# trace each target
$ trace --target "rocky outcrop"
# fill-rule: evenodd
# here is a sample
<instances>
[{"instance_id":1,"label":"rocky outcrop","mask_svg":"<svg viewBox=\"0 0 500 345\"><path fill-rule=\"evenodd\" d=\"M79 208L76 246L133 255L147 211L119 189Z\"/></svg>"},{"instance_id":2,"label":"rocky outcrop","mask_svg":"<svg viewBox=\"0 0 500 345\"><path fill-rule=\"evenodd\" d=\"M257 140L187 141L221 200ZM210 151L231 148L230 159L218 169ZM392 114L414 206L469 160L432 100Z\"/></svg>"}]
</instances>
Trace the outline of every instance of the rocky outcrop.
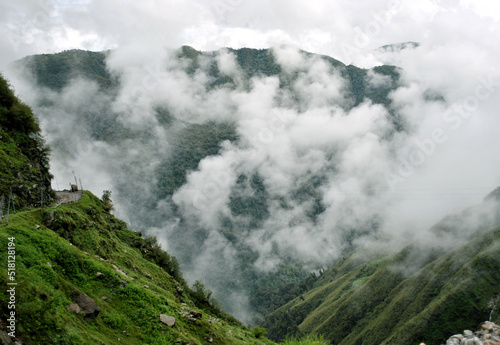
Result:
<instances>
[{"instance_id":1,"label":"rocky outcrop","mask_svg":"<svg viewBox=\"0 0 500 345\"><path fill-rule=\"evenodd\" d=\"M81 291L75 288L74 287L71 294L71 298L74 303L67 307L72 311L92 319L97 317L101 310L95 301L91 298Z\"/></svg>"},{"instance_id":2,"label":"rocky outcrop","mask_svg":"<svg viewBox=\"0 0 500 345\"><path fill-rule=\"evenodd\" d=\"M446 341L446 345L500 345L500 327L492 322L484 322L480 327L478 331L474 333L470 330L466 330L461 334L454 335Z\"/></svg>"}]
</instances>

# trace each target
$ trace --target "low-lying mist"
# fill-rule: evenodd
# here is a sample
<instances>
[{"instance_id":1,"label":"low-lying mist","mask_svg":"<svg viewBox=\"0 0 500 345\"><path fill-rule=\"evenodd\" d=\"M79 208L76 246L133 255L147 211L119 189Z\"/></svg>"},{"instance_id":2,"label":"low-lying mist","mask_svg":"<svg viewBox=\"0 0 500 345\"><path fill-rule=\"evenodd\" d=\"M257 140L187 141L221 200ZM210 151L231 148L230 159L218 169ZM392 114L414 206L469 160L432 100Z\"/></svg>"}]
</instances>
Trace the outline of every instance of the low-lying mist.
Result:
<instances>
[{"instance_id":1,"label":"low-lying mist","mask_svg":"<svg viewBox=\"0 0 500 345\"><path fill-rule=\"evenodd\" d=\"M225 49L202 55L193 50L134 50L129 47L107 52L106 67L110 77L117 80L115 87L105 88L94 79L77 76L59 90L50 89L27 70L8 74L17 92L37 113L52 153L53 188L64 189L77 177L85 188L100 196L103 190L111 190L117 215L127 221L132 228L157 237L162 247L178 258L188 282L202 281L227 310L248 323L258 312L253 298L259 289L274 286L273 279L294 281L333 263L341 256L359 245L395 251L411 243L443 247L456 245L471 237L467 230L476 227L485 217L470 217L471 226L450 236L439 235L430 227L445 216L478 203L500 183L500 164L497 109L499 104L496 62L481 56L465 65L457 62L456 55L467 47L447 47L446 54L429 44L406 49L378 51L375 55L380 63L395 64L402 68L374 69L349 77L347 67L285 45L259 52L259 59L245 60L241 52Z\"/></svg>"}]
</instances>

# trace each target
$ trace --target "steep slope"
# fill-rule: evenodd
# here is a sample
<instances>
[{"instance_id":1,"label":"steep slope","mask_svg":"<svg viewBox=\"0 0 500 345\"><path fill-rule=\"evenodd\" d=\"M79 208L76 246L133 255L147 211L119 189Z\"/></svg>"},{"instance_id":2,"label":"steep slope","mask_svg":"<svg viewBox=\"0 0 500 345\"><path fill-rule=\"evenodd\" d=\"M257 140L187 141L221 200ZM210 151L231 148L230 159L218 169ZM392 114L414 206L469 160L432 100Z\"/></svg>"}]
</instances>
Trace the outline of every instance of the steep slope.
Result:
<instances>
[{"instance_id":1,"label":"steep slope","mask_svg":"<svg viewBox=\"0 0 500 345\"><path fill-rule=\"evenodd\" d=\"M500 226L486 231L479 227L471 230L471 241L448 251L436 244L435 249L416 246L411 246L394 255L374 257L362 250L355 251L325 272L315 284L314 288L269 315L265 322L273 339L279 339L291 334L313 333L322 334L334 344L417 344L421 342L436 344L464 329L475 329L480 322L488 319L492 308L488 308L488 302L500 293ZM474 209L470 209L457 216L447 218L434 228L441 234L457 234L461 225L472 227L471 219L478 214L478 209L485 208L496 214L493 221L499 224L498 203L493 210L486 202ZM492 316L498 322L500 313L496 310Z\"/></svg>"},{"instance_id":2,"label":"steep slope","mask_svg":"<svg viewBox=\"0 0 500 345\"><path fill-rule=\"evenodd\" d=\"M22 340L23 344L124 344L261 344L270 342L256 339L252 330L247 329L232 317L223 313L208 301L206 292L200 284L195 292L186 286L175 260L160 249L153 239L143 239L140 234L127 229L125 223L112 216L101 201L90 193L86 191L79 202L12 215L9 226L0 227L0 245L4 248L15 249L15 276L8 275L7 270L2 270L0 278L3 287L9 282L16 282L15 299L16 337ZM83 294L91 298L100 311L86 317L84 308L78 314L72 307ZM4 323L10 315L9 305L10 295L4 291L0 297L3 331L8 333ZM160 314L175 317L175 325L170 327L160 321ZM0 262L7 263L8 251L1 251Z\"/></svg>"},{"instance_id":3,"label":"steep slope","mask_svg":"<svg viewBox=\"0 0 500 345\"><path fill-rule=\"evenodd\" d=\"M129 230L124 222L114 217L110 212L113 207L108 192L100 199L86 191L77 202L52 203L48 206L33 204L14 193L15 202L28 207L24 210L11 211L8 224L0 223L0 261L4 268L0 270L0 282L4 287L0 297L0 338L3 344L138 344L274 344L264 337L265 330L261 328L248 329L230 315L221 311L210 297L211 293L201 282L196 282L191 289L185 282L176 259L163 251L154 238L143 238L141 233ZM0 88L2 124L9 136L2 146L3 164L13 176L24 177L24 164L30 163L23 151L26 147L17 147L15 139L37 138L36 144L43 143L36 121L28 107L20 103L8 88ZM291 341L290 344L305 345L324 345L323 340L312 337L301 341ZM31 180L19 180L19 190L30 186ZM33 150L45 148L36 146L26 146ZM44 168L48 169L48 163L44 161ZM33 144L27 139L24 144ZM22 111L15 111L18 106Z\"/></svg>"},{"instance_id":4,"label":"steep slope","mask_svg":"<svg viewBox=\"0 0 500 345\"><path fill-rule=\"evenodd\" d=\"M0 75L0 215L7 206L10 193L12 191L14 207L18 209L50 202L53 198L50 185L51 174L49 172L48 156L50 151L41 136L38 120L32 113L30 108L17 99L6 80Z\"/></svg>"}]
</instances>

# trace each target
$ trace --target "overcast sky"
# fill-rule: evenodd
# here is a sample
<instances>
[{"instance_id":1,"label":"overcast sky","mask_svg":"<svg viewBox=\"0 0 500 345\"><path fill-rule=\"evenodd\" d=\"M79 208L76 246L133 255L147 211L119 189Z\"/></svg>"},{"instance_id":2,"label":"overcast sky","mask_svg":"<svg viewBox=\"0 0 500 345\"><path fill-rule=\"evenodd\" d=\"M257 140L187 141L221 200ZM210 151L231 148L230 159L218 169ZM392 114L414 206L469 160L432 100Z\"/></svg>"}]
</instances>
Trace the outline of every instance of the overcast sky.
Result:
<instances>
[{"instance_id":1,"label":"overcast sky","mask_svg":"<svg viewBox=\"0 0 500 345\"><path fill-rule=\"evenodd\" d=\"M306 181L311 171L329 179L319 192L326 209L316 223L305 216L311 204L290 199L286 209L278 202L271 204L269 220L244 240L260 252L260 266L270 270L276 265L269 234L284 248L294 248L306 261L321 262L342 251L341 234L336 229L362 227L355 221L371 219L374 214L384 215L384 231L392 237L391 245L401 238L404 246L414 235L432 243L434 238L423 231L445 215L457 212L482 200L485 195L500 185L500 115L500 64L500 2L489 0L270 0L38 0L1 1L0 6L0 71L4 71L9 63L26 55L57 52L68 49L113 50L106 67L122 76L118 98L111 100L88 81L77 80L53 98L54 109L37 109L48 143L52 145L62 140L76 152L68 162L53 155L51 167L57 181L72 181L74 169L83 178L85 186L98 195L104 189L112 189L117 176L132 180L144 172L127 171L124 177L118 150L149 164L152 173L157 156L169 151L168 135L158 127L151 131L151 147L114 148L102 142L87 142L82 130L79 142L70 130L80 111L93 105L95 114L118 113L124 126L148 125L148 113L154 119L155 104L168 105L180 119L195 122L216 119L235 121L244 145L227 143L218 155L204 159L195 171L189 173L186 184L174 193L173 202L193 224L192 232L203 226L210 230L210 236L192 266L212 269L203 274L210 275L223 246L232 250L219 232L221 216L230 214L228 204L237 177L243 172L250 176L256 171L263 178L271 201L294 195L297 181ZM293 87L307 102L306 116L275 102L279 86L278 80L256 78L250 91L222 89L209 92L200 89L203 73L192 78L173 69L156 75L157 86L147 92L137 93L152 67L176 62L168 57L165 48L177 48L188 44L199 50L215 50L225 47L273 48L271 52L286 71L301 70L302 76ZM367 68L383 64L397 65L402 68L401 86L389 96L409 128L387 141L383 134L386 116L385 110L366 101L345 115L329 102L342 103L342 81L316 58L302 56L298 49L331 56L345 63ZM21 98L30 105L37 105L37 87L23 83L6 73ZM205 207L195 203L221 171L229 176ZM239 77L234 55L223 50L217 56L220 71ZM259 135L262 130L273 128L271 121L285 118L285 125L274 132L274 141L262 144ZM380 46L410 41L421 43L420 48L397 51L377 50ZM166 239L176 224L158 224L158 234L165 248L169 246ZM329 254L316 258L318 239L328 240ZM384 83L384 78L368 73L369 85L376 87ZM237 252L224 252L224 264L218 265L230 274L226 267ZM201 271L187 269L187 277L198 278ZM333 146L335 159L327 159Z\"/></svg>"},{"instance_id":2,"label":"overcast sky","mask_svg":"<svg viewBox=\"0 0 500 345\"><path fill-rule=\"evenodd\" d=\"M359 65L375 63L370 55L371 51L379 46L391 43L409 41L425 42L436 45L468 39L474 41L475 35L491 37L491 44L499 43L498 20L500 16L500 3L488 0L423 0L419 1L397 0L334 0L275 0L271 1L255 0L155 0L142 1L118 0L30 0L4 1L0 2L0 47L1 51L0 64L1 69L9 62L27 55L39 53L51 53L74 48L93 50L130 46L152 45L174 48L187 44L201 50L212 50L225 46L236 48L243 47L266 48L280 44L291 44L312 52L330 55L348 63L354 62Z\"/></svg>"},{"instance_id":3,"label":"overcast sky","mask_svg":"<svg viewBox=\"0 0 500 345\"><path fill-rule=\"evenodd\" d=\"M438 111L438 116L420 116L425 111L429 115L433 111L417 106L418 94L428 89L444 94L451 107L470 101L481 101L473 112L481 115L460 119L451 114L444 125L455 124L447 134L452 139L441 145L440 152L446 152L446 159L433 155L436 164L442 164L442 168L431 169L432 180L440 175L439 185L450 184L454 187L482 185L476 201L488 190L500 184L500 157L493 150L499 146L497 130L499 121L496 112L500 105L497 89L500 72L498 61L500 54L500 2L485 0L357 0L272 0L151 0L145 1L115 0L30 0L4 1L0 2L0 71L4 70L8 63L31 54L52 53L67 49L101 50L118 48L110 68L130 64L143 64L160 59L166 48L177 48L183 45L190 45L200 50L214 50L224 47L238 47L267 48L285 44L316 53L329 55L347 64L351 63L361 67L370 67L382 64L394 64L404 69L411 86L393 96L402 100L412 98L414 106L406 109L408 118L413 118L419 130L420 138L430 138L433 129L442 127L445 114ZM422 44L421 48L394 54L375 50L390 43L414 41ZM478 87L489 92L488 97L477 96ZM469 161L466 171L459 165ZM424 167L430 167L433 160L429 159Z\"/></svg>"}]
</instances>

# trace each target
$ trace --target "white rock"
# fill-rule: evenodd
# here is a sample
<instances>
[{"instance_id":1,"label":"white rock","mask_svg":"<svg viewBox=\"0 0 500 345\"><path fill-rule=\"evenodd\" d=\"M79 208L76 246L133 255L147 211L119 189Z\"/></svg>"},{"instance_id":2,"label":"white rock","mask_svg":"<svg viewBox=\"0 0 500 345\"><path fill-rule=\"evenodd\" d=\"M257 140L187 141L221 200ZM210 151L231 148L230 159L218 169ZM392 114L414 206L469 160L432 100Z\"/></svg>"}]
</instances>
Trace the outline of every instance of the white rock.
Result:
<instances>
[{"instance_id":1,"label":"white rock","mask_svg":"<svg viewBox=\"0 0 500 345\"><path fill-rule=\"evenodd\" d=\"M161 314L160 317L160 321L170 327L172 327L174 326L176 321L175 317L168 316L164 314Z\"/></svg>"}]
</instances>

